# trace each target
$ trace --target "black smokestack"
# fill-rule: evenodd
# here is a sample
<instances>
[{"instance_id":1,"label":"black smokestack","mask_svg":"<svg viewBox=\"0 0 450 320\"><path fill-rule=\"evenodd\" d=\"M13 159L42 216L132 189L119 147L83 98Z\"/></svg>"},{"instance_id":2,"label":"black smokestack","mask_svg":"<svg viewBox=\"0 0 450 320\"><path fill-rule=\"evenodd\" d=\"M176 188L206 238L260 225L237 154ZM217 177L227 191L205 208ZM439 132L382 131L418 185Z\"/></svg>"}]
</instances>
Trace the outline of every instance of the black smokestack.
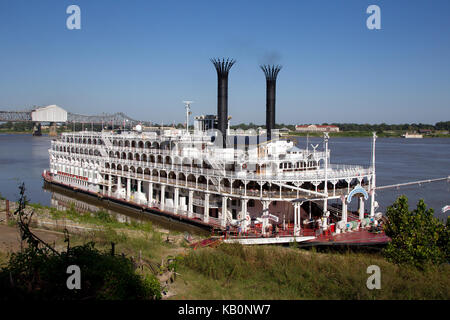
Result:
<instances>
[{"instance_id":1,"label":"black smokestack","mask_svg":"<svg viewBox=\"0 0 450 320\"><path fill-rule=\"evenodd\" d=\"M226 133L228 121L228 74L230 69L235 62L235 60L226 58L228 59L211 59L211 61L214 65L216 69L218 78L217 110L218 120L218 128L221 132L223 137L223 147L226 147Z\"/></svg>"},{"instance_id":2,"label":"black smokestack","mask_svg":"<svg viewBox=\"0 0 450 320\"><path fill-rule=\"evenodd\" d=\"M266 120L267 140L271 140L271 133L274 128L275 130L275 111L276 89L276 79L278 74L282 67L278 65L277 66L273 65L263 65L260 66L264 73L266 77Z\"/></svg>"}]
</instances>

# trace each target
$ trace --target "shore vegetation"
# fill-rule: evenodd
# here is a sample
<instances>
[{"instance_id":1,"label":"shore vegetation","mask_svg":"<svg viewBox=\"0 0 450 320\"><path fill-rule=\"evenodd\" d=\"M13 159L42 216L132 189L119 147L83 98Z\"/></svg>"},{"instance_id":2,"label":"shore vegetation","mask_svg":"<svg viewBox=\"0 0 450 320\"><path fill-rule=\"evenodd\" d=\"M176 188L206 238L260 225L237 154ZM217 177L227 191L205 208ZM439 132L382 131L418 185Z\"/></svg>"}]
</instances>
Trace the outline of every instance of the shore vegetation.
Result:
<instances>
[{"instance_id":1,"label":"shore vegetation","mask_svg":"<svg viewBox=\"0 0 450 320\"><path fill-rule=\"evenodd\" d=\"M79 212L73 205L64 210L58 210L39 205L26 204L23 210L34 214L31 224L38 228L37 220L53 221L59 225L84 227L77 232L62 230L59 241L49 246L57 252L50 249L26 249L13 253L0 250L0 280L4 291L9 286L11 273L17 290L14 296L56 299L56 293L65 299L78 299L83 295L95 299L220 299L224 300L243 299L394 299L450 299L450 265L442 253L449 244L448 233L442 232L442 226L427 218L433 213L421 203L412 212L406 207L407 199L399 198L387 212L392 221L387 230L394 240L392 245L381 251L301 249L294 243L287 246L244 246L236 244L221 244L215 247L192 249L192 244L207 237L196 235L190 237L149 224L119 222L105 210L95 213ZM81 264L92 277L91 291L78 295L66 292L67 262ZM381 274L381 289L370 290L367 286L368 266L379 266ZM424 245L431 246L430 255L423 254ZM443 251L437 255L432 246L436 246ZM408 225L412 231L402 238ZM407 239L415 239L412 250ZM406 257L412 256L417 263L411 263ZM14 227L20 229L19 222L15 218ZM437 239L431 235L440 229ZM91 265L84 259L95 260ZM0 296L7 297L8 292L3 292ZM61 231L48 225L48 229ZM97 280L100 275L104 276L103 280ZM121 273L126 282L121 281ZM406 247L398 244L408 243Z\"/></svg>"}]
</instances>

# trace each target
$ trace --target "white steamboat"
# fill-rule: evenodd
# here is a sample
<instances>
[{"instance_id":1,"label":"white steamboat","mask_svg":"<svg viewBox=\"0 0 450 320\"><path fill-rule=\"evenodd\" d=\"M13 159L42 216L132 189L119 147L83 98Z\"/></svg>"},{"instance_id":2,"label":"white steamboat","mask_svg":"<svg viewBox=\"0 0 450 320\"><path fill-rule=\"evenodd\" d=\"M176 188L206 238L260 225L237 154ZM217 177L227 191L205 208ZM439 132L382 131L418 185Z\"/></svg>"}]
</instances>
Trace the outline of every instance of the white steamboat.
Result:
<instances>
[{"instance_id":1,"label":"white steamboat","mask_svg":"<svg viewBox=\"0 0 450 320\"><path fill-rule=\"evenodd\" d=\"M306 231L312 222L318 220L323 231L333 222L335 233L351 228L351 220L365 221L364 205L370 195L369 217L373 217L376 204L374 200L375 178L374 162L375 134L373 140L373 157L371 166L345 165L330 164L330 151L328 147L328 134L324 133L323 148L300 148L292 141L281 139L275 128L275 80L279 67L263 67L267 81L267 130L230 130L227 109L227 75L234 61L214 60L218 76L218 115L200 116L195 118L194 129L154 128L148 131L139 126L133 130L104 130L100 132L87 131L67 133L52 141L50 151L50 170L43 173L47 181L147 210L154 211L182 220L217 229L235 231L240 234L267 235L271 228L278 228L277 238L282 235L294 237L307 236ZM355 193L357 197L359 215L351 219L347 207ZM187 102L186 124L189 120L189 102Z\"/></svg>"}]
</instances>

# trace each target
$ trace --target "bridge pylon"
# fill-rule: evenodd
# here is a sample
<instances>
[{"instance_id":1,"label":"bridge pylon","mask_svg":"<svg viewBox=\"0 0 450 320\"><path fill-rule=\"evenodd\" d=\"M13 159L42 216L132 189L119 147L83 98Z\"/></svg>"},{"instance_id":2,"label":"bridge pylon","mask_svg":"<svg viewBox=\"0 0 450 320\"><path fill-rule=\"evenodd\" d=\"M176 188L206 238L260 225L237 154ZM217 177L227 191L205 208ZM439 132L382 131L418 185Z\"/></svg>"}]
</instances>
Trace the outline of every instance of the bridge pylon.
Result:
<instances>
[{"instance_id":1,"label":"bridge pylon","mask_svg":"<svg viewBox=\"0 0 450 320\"><path fill-rule=\"evenodd\" d=\"M49 136L56 137L57 135L57 129L56 122L52 122L50 125L49 130Z\"/></svg>"},{"instance_id":2,"label":"bridge pylon","mask_svg":"<svg viewBox=\"0 0 450 320\"><path fill-rule=\"evenodd\" d=\"M42 136L41 125L41 123L39 122L35 122L33 127L33 131L32 135L35 136Z\"/></svg>"}]
</instances>

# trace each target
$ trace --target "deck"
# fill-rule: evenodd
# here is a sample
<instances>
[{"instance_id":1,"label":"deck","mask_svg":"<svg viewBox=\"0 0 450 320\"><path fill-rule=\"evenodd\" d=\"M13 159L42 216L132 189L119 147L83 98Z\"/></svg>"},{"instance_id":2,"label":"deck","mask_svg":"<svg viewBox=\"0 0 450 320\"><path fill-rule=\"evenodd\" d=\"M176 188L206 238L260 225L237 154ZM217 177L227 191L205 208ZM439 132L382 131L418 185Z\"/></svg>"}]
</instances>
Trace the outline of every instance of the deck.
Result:
<instances>
[{"instance_id":1,"label":"deck","mask_svg":"<svg viewBox=\"0 0 450 320\"><path fill-rule=\"evenodd\" d=\"M294 242L302 243L299 246L328 246L332 245L363 246L377 246L386 244L391 240L383 232L377 233L373 233L366 229L360 229L339 234L326 233L324 234L317 234L317 229L301 228L299 236L294 236L294 225L288 222L285 230L281 229L274 235L270 226L266 236L262 235L261 224L257 224L249 228L247 232L243 233L239 233L235 227L231 227L227 230L220 225L211 221L205 222L195 217L189 217L180 215L154 207L139 204L109 196L96 193L81 189L59 182L55 181L47 174L42 174L43 178L48 182L98 197L103 198L132 207L143 210L149 211L182 221L218 231L223 235L220 240L226 243L239 243L244 245L281 244L286 244ZM349 220L352 220L349 214Z\"/></svg>"},{"instance_id":2,"label":"deck","mask_svg":"<svg viewBox=\"0 0 450 320\"><path fill-rule=\"evenodd\" d=\"M304 243L305 246L316 246L325 245L329 246L336 245L361 246L366 246L385 245L392 240L383 232L377 233L373 233L366 229L359 229L359 230L338 234L321 235L315 238Z\"/></svg>"}]
</instances>

